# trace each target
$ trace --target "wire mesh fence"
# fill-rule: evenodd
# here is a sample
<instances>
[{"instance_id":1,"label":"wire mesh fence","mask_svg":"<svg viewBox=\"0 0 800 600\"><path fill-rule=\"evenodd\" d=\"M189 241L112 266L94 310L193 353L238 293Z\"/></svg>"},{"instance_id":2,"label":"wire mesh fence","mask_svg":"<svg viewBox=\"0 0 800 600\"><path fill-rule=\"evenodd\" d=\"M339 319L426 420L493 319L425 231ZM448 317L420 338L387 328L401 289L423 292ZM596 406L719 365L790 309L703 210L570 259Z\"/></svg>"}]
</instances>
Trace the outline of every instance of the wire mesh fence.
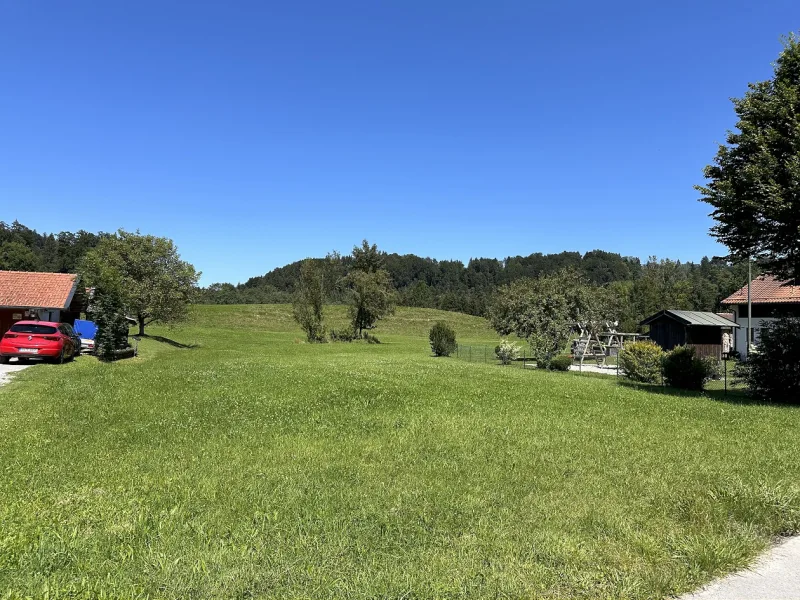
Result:
<instances>
[{"instance_id":1,"label":"wire mesh fence","mask_svg":"<svg viewBox=\"0 0 800 600\"><path fill-rule=\"evenodd\" d=\"M496 353L497 346L491 345L469 345L457 344L455 357L468 362L490 364L502 364ZM519 357L511 361L508 366L522 368L532 368L536 366L530 355L530 350L526 348L521 348Z\"/></svg>"},{"instance_id":2,"label":"wire mesh fence","mask_svg":"<svg viewBox=\"0 0 800 600\"><path fill-rule=\"evenodd\" d=\"M718 372L713 379L706 382L705 390L713 392L731 393L743 393L746 387L734 376L734 369L737 361L730 359L720 361ZM625 374L619 364L617 353L613 352L600 363L596 360L585 359L582 363L579 359L574 359L570 371L580 374L599 374L616 377L625 381ZM485 344L457 344L454 357L462 361L494 365L502 364L496 353L497 346ZM522 346L519 357L509 362L506 368L533 369L537 367L536 361L531 355L530 349ZM660 385L666 385L662 378Z\"/></svg>"}]
</instances>

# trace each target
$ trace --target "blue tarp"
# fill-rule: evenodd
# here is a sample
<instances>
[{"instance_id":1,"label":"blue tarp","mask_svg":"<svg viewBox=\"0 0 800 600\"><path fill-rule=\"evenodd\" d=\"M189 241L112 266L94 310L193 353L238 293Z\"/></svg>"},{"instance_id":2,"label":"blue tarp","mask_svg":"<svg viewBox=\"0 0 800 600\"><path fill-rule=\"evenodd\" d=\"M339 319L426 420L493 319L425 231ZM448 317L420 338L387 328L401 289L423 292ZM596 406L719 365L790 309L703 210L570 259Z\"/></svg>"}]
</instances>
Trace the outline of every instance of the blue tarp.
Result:
<instances>
[{"instance_id":1,"label":"blue tarp","mask_svg":"<svg viewBox=\"0 0 800 600\"><path fill-rule=\"evenodd\" d=\"M74 329L81 339L88 339L92 340L95 338L97 331L97 327L94 322L85 320L76 320L74 323Z\"/></svg>"}]
</instances>

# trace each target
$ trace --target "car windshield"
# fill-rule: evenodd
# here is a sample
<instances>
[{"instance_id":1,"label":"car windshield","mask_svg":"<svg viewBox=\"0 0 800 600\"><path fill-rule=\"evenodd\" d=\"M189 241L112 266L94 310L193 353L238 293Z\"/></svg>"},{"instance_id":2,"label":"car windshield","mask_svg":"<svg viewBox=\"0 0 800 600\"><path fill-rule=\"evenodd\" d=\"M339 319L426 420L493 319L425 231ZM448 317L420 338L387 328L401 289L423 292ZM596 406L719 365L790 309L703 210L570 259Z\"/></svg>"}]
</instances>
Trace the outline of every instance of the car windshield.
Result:
<instances>
[{"instance_id":1,"label":"car windshield","mask_svg":"<svg viewBox=\"0 0 800 600\"><path fill-rule=\"evenodd\" d=\"M33 324L16 324L11 327L9 331L15 333L40 334L52 334L57 332L56 328L52 326Z\"/></svg>"}]
</instances>

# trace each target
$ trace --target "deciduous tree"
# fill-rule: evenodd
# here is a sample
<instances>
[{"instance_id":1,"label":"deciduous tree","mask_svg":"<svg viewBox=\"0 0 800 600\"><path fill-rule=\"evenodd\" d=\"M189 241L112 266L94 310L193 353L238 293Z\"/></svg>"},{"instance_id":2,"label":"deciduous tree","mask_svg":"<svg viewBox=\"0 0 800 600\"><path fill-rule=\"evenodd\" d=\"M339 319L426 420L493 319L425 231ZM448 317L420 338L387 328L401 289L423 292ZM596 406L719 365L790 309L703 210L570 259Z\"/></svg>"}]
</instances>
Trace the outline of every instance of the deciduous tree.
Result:
<instances>
[{"instance_id":1,"label":"deciduous tree","mask_svg":"<svg viewBox=\"0 0 800 600\"><path fill-rule=\"evenodd\" d=\"M171 323L184 319L200 275L190 263L181 260L176 247L171 239L119 230L116 235L103 238L95 248L87 252L84 258L82 270L86 282L91 286L98 287L118 295L127 314L138 321L139 335L144 335L146 325L153 323Z\"/></svg>"},{"instance_id":2,"label":"deciduous tree","mask_svg":"<svg viewBox=\"0 0 800 600\"><path fill-rule=\"evenodd\" d=\"M601 331L607 321L613 320L613 305L605 289L590 285L573 269L564 269L554 274L532 279L522 279L500 288L494 297L489 310L489 318L492 325L500 335L516 334L529 342L533 357L544 367L551 359L565 348L577 324L593 332Z\"/></svg>"},{"instance_id":3,"label":"deciduous tree","mask_svg":"<svg viewBox=\"0 0 800 600\"><path fill-rule=\"evenodd\" d=\"M387 271L382 268L384 263L382 254L374 243L371 247L365 239L360 247L354 246L352 254L353 268L348 275L343 278L342 283L349 296L350 315L353 328L361 337L364 329L371 329L378 320L394 312L396 301L396 294L390 277Z\"/></svg>"},{"instance_id":4,"label":"deciduous tree","mask_svg":"<svg viewBox=\"0 0 800 600\"><path fill-rule=\"evenodd\" d=\"M325 291L323 275L311 259L307 259L301 264L300 275L293 301L293 314L295 321L303 328L309 342L320 342L325 340L324 309Z\"/></svg>"},{"instance_id":5,"label":"deciduous tree","mask_svg":"<svg viewBox=\"0 0 800 600\"><path fill-rule=\"evenodd\" d=\"M736 131L727 132L727 144L720 145L713 164L705 168L706 185L696 187L702 194L701 200L715 208L711 214L717 223L711 229L712 235L728 247L731 259L757 259L765 271L788 281L800 278L800 39L792 34L786 41L774 67L773 79L750 84L744 97L732 99L737 118Z\"/></svg>"}]
</instances>

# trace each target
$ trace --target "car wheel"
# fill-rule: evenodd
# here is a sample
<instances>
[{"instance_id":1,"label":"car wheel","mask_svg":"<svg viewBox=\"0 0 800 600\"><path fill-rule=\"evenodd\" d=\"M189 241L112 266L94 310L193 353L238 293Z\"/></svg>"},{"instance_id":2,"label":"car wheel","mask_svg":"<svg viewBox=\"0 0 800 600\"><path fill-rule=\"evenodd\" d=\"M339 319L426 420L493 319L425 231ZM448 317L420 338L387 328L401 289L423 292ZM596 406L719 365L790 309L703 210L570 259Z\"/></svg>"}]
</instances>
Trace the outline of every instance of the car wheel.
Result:
<instances>
[{"instance_id":1,"label":"car wheel","mask_svg":"<svg viewBox=\"0 0 800 600\"><path fill-rule=\"evenodd\" d=\"M6 356L0 356L0 364L8 364L10 360L10 357Z\"/></svg>"}]
</instances>

